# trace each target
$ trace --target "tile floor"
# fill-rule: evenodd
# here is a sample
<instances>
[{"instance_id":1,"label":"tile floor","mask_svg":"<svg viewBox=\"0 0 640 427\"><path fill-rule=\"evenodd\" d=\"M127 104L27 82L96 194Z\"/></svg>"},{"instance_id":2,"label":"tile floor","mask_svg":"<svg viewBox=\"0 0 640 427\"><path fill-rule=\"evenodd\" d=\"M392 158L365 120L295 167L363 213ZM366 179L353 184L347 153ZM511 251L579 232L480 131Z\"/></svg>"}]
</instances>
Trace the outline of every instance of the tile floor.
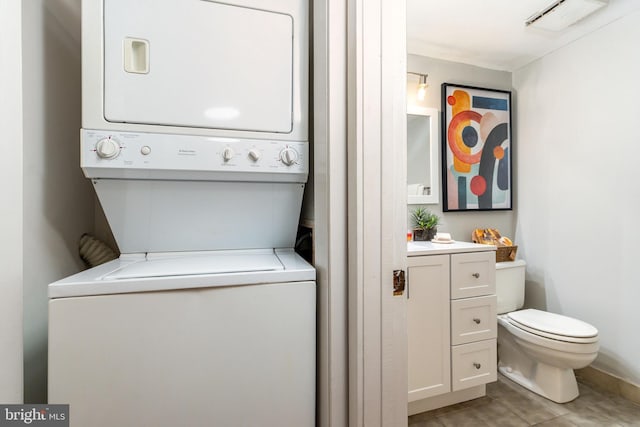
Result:
<instances>
[{"instance_id":1,"label":"tile floor","mask_svg":"<svg viewBox=\"0 0 640 427\"><path fill-rule=\"evenodd\" d=\"M528 391L499 374L498 381L487 385L487 396L455 405L415 415L409 417L409 427L426 427L449 426L455 427L506 426L583 427L599 427L640 426L640 406L622 398L583 384L579 383L580 396L574 401L564 404L557 404Z\"/></svg>"}]
</instances>

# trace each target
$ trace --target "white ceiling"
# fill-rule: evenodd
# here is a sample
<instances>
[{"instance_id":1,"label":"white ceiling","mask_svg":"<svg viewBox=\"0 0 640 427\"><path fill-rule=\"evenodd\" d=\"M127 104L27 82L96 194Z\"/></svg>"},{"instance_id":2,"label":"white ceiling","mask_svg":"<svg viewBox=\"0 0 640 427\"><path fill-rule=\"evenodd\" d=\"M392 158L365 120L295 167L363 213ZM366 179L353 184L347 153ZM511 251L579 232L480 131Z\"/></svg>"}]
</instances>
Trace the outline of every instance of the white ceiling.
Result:
<instances>
[{"instance_id":1,"label":"white ceiling","mask_svg":"<svg viewBox=\"0 0 640 427\"><path fill-rule=\"evenodd\" d=\"M610 0L608 5L562 31L553 32L525 27L524 22L527 18L551 4L554 0L407 0L407 47L408 53L469 64L499 70L513 71L623 16L640 10L640 0Z\"/></svg>"}]
</instances>

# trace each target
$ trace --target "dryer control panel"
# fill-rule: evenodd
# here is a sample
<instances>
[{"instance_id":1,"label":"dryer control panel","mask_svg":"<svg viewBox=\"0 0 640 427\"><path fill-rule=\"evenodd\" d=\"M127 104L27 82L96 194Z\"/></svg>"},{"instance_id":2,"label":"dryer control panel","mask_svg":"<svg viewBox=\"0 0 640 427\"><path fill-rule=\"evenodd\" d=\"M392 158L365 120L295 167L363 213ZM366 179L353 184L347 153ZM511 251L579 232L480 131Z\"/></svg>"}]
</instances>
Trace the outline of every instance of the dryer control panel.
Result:
<instances>
[{"instance_id":1,"label":"dryer control panel","mask_svg":"<svg viewBox=\"0 0 640 427\"><path fill-rule=\"evenodd\" d=\"M306 182L309 167L307 142L256 140L198 136L104 131L83 129L81 133L81 165L88 178L185 179L206 180L271 181Z\"/></svg>"}]
</instances>

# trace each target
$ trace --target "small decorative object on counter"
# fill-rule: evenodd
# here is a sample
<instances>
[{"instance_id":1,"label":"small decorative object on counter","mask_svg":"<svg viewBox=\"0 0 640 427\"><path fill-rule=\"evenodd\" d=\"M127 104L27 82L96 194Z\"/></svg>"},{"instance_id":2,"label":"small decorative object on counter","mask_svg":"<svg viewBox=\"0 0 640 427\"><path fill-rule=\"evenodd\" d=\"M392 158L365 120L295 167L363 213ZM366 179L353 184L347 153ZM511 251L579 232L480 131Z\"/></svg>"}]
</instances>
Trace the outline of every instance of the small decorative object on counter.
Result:
<instances>
[{"instance_id":1,"label":"small decorative object on counter","mask_svg":"<svg viewBox=\"0 0 640 427\"><path fill-rule=\"evenodd\" d=\"M454 243L455 241L451 238L451 234L450 233L438 232L432 240L432 242L437 243Z\"/></svg>"},{"instance_id":2,"label":"small decorative object on counter","mask_svg":"<svg viewBox=\"0 0 640 427\"><path fill-rule=\"evenodd\" d=\"M496 229L487 228L489 229L475 229L472 233L471 240L475 243L495 245L497 247L496 254L496 262L514 261L516 257L517 247L511 240L511 239L505 236L501 236L500 232Z\"/></svg>"},{"instance_id":3,"label":"small decorative object on counter","mask_svg":"<svg viewBox=\"0 0 640 427\"><path fill-rule=\"evenodd\" d=\"M437 226L441 220L437 215L422 207L418 207L411 212L411 217L413 228L413 241L431 241L437 232Z\"/></svg>"}]
</instances>

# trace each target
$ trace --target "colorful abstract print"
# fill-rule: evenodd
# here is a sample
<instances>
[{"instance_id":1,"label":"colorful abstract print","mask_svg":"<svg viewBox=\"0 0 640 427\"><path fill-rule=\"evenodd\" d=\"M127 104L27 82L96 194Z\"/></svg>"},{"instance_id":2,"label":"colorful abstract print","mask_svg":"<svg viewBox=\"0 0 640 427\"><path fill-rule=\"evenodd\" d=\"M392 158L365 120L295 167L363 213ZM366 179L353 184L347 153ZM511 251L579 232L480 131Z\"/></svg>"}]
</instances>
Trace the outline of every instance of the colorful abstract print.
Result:
<instances>
[{"instance_id":1,"label":"colorful abstract print","mask_svg":"<svg viewBox=\"0 0 640 427\"><path fill-rule=\"evenodd\" d=\"M445 177L445 210L476 210L511 209L510 168L510 93L451 86L447 86L443 92L445 96L443 107L445 111L445 151L444 164L446 168Z\"/></svg>"}]
</instances>

